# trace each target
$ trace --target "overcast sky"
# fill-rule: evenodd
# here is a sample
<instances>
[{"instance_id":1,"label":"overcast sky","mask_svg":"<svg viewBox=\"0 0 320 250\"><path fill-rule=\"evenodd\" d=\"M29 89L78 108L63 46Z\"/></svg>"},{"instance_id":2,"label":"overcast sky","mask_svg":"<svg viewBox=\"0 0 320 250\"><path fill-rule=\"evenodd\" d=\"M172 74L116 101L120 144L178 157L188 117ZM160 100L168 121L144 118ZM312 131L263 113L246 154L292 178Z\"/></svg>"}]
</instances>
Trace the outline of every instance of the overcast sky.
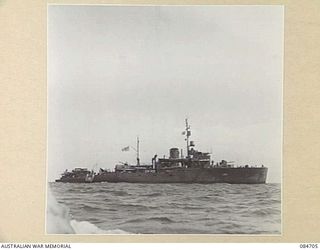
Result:
<instances>
[{"instance_id":1,"label":"overcast sky","mask_svg":"<svg viewBox=\"0 0 320 250\"><path fill-rule=\"evenodd\" d=\"M197 150L212 151L213 160L219 161L223 159L241 164L264 165L269 167L268 182L281 182L282 122L283 33L283 6L121 6L49 5L48 16L48 180L53 181L66 169L70 170L76 167L86 167L90 169L97 163L95 169L104 168L112 169L120 160L135 164L135 151L122 152L121 148L130 145L135 147L137 134L140 138L141 163L150 163L154 154L167 155L170 147L186 148L184 138L181 134L185 126L184 119L188 116Z\"/></svg>"}]
</instances>

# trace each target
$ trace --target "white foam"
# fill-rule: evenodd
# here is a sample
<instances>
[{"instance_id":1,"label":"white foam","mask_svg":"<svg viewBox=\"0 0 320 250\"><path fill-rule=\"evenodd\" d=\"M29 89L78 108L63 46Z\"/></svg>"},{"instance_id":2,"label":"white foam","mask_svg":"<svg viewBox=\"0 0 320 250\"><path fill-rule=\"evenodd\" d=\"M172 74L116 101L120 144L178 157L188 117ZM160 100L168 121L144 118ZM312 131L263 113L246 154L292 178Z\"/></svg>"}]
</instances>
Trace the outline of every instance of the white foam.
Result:
<instances>
[{"instance_id":1,"label":"white foam","mask_svg":"<svg viewBox=\"0 0 320 250\"><path fill-rule=\"evenodd\" d=\"M46 226L46 230L48 234L129 234L128 232L118 229L108 230L104 230L87 221L83 221L71 220L68 208L58 203L53 195L48 188L47 199L47 213Z\"/></svg>"},{"instance_id":2,"label":"white foam","mask_svg":"<svg viewBox=\"0 0 320 250\"><path fill-rule=\"evenodd\" d=\"M70 221L69 212L67 208L58 203L53 195L49 189L48 188L47 197L47 211L46 226L46 230L48 234L71 234L76 233L70 224Z\"/></svg>"}]
</instances>

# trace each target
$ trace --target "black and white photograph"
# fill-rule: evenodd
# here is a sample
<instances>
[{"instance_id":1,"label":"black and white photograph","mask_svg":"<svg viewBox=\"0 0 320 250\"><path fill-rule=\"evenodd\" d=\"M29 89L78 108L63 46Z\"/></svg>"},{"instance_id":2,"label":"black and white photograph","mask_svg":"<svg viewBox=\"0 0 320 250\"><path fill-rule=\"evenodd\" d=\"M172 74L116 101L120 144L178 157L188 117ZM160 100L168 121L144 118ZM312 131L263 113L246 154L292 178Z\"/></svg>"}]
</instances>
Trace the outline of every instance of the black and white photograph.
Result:
<instances>
[{"instance_id":1,"label":"black and white photograph","mask_svg":"<svg viewBox=\"0 0 320 250\"><path fill-rule=\"evenodd\" d=\"M47 124L47 163L46 234L162 234L263 235L282 235L282 176L284 7L280 5L75 5L48 4L47 9Z\"/></svg>"}]
</instances>

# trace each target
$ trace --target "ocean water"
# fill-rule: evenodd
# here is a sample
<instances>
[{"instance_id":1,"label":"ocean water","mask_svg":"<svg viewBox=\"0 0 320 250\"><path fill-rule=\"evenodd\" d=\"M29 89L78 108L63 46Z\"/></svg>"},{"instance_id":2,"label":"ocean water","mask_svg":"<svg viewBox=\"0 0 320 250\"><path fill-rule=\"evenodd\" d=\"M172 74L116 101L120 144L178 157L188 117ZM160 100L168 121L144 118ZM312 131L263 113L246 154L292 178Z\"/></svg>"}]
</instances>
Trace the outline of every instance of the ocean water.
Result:
<instances>
[{"instance_id":1,"label":"ocean water","mask_svg":"<svg viewBox=\"0 0 320 250\"><path fill-rule=\"evenodd\" d=\"M76 233L89 234L93 233L110 234L124 233L137 234L281 234L281 184L260 184L256 185L236 184L141 184L119 183L49 183L49 188L47 212L47 233Z\"/></svg>"}]
</instances>

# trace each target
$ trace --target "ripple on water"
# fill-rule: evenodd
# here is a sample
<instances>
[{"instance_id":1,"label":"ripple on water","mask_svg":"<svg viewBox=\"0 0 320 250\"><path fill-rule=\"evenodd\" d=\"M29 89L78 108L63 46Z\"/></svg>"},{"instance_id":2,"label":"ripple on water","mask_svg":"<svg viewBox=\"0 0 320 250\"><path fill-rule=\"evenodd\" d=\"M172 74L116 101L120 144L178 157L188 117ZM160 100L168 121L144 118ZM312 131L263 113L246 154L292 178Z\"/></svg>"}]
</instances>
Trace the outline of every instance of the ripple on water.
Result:
<instances>
[{"instance_id":1,"label":"ripple on water","mask_svg":"<svg viewBox=\"0 0 320 250\"><path fill-rule=\"evenodd\" d=\"M121 225L121 229L134 233L194 233L217 234L279 234L281 223L281 195L280 184L250 185L215 184L159 184L153 185L122 183L113 184L109 183L74 184L60 183L51 183L50 187L58 202L68 207L72 217L79 221L89 221L105 230L112 226Z\"/></svg>"}]
</instances>

